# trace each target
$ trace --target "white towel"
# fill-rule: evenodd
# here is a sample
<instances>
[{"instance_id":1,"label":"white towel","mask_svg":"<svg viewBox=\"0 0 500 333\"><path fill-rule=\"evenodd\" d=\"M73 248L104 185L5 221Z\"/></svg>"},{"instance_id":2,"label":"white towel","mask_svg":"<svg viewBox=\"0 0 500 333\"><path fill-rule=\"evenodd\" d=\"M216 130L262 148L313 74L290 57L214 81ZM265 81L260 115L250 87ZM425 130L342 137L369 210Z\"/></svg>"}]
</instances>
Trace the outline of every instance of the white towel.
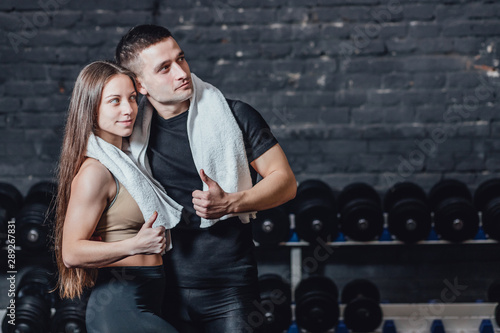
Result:
<instances>
[{"instance_id":1,"label":"white towel","mask_svg":"<svg viewBox=\"0 0 500 333\"><path fill-rule=\"evenodd\" d=\"M225 192L232 193L249 189L253 186L252 182L242 133L222 93L216 88L198 78L195 74L191 74L194 92L190 100L187 123L187 131L194 162L198 172L203 169L208 176L219 184ZM154 108L145 97L140 104L138 116L128 145L124 144L123 150L130 156L143 172L152 175L146 153L149 138L151 121ZM229 214L217 219L206 219L202 218L200 227L204 228L212 225L219 221L234 216L234 214ZM248 223L251 218L255 218L256 211L246 213L236 214L243 223ZM175 203L172 207L180 211L179 204ZM203 190L207 192L208 186L203 183Z\"/></svg>"},{"instance_id":2,"label":"white towel","mask_svg":"<svg viewBox=\"0 0 500 333\"><path fill-rule=\"evenodd\" d=\"M163 226L167 229L173 228L179 221L181 217L181 211L172 206L177 204L167 196L161 184L154 180L150 173L144 173L138 167L124 152L117 147L96 136L92 133L88 140L86 156L99 160L125 187L137 203L146 222L150 218L154 211L158 211L158 216L152 227Z\"/></svg>"}]
</instances>

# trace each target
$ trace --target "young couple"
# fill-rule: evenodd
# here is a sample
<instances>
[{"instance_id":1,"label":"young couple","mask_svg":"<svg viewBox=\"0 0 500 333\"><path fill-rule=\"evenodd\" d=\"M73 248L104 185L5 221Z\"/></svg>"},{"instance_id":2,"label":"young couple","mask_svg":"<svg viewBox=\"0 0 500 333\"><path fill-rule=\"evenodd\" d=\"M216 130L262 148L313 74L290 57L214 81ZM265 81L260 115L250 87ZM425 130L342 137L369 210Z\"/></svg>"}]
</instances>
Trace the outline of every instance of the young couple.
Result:
<instances>
[{"instance_id":1,"label":"young couple","mask_svg":"<svg viewBox=\"0 0 500 333\"><path fill-rule=\"evenodd\" d=\"M99 60L86 66L77 78L70 103L58 173L58 188L55 240L60 292L63 297L80 297L85 289L92 288L87 308L86 322L88 333L125 332L208 332L215 333L260 332L261 328L251 322L259 292L250 221L256 212L283 204L295 196L296 182L285 155L260 114L246 103L225 98L220 91L191 73L183 51L166 28L141 24L123 36L116 49L116 64ZM138 106L138 93L145 96ZM263 178L256 183L257 174Z\"/></svg>"}]
</instances>

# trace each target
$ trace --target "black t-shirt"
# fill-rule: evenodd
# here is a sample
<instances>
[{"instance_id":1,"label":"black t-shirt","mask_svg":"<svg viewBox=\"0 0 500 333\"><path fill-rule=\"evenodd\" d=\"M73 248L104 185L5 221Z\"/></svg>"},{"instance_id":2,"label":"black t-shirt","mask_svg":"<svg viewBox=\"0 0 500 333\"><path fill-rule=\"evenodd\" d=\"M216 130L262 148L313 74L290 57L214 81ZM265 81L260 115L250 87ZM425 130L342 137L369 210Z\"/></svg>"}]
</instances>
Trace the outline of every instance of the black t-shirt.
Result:
<instances>
[{"instance_id":1,"label":"black t-shirt","mask_svg":"<svg viewBox=\"0 0 500 333\"><path fill-rule=\"evenodd\" d=\"M208 228L199 228L201 220L195 213L192 202L192 192L204 188L194 163L187 134L187 123L188 111L169 119L164 119L154 112L148 149L148 156L154 177L162 184L170 197L183 206L183 216L180 222L171 232L173 249L164 255L164 264L167 274L167 283L187 287L236 286L256 282L257 274L253 251L251 224L242 224L237 217L221 221ZM277 143L267 124L260 114L249 105L240 101L226 100L243 134L249 164ZM255 170L249 165L254 185L258 176Z\"/></svg>"}]
</instances>

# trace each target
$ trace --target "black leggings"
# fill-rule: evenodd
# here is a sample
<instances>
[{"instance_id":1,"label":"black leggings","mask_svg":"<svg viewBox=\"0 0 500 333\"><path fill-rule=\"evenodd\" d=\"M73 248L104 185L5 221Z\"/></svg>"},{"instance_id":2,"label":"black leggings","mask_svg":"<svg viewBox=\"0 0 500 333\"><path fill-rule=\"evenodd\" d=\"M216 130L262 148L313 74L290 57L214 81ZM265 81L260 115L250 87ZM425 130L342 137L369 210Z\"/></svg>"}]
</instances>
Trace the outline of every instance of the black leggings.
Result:
<instances>
[{"instance_id":1,"label":"black leggings","mask_svg":"<svg viewBox=\"0 0 500 333\"><path fill-rule=\"evenodd\" d=\"M88 333L155 333L159 332L166 333L178 333L170 324L160 317L162 300L165 288L165 278L163 266L142 266L140 267L109 267L99 269L97 280L89 299L86 312L86 325Z\"/></svg>"},{"instance_id":2,"label":"black leggings","mask_svg":"<svg viewBox=\"0 0 500 333\"><path fill-rule=\"evenodd\" d=\"M256 305L260 300L258 288L255 284L247 286L219 288L181 288L167 287L163 313L167 320L182 333L259 333L266 332L264 325L265 319L263 314Z\"/></svg>"}]
</instances>

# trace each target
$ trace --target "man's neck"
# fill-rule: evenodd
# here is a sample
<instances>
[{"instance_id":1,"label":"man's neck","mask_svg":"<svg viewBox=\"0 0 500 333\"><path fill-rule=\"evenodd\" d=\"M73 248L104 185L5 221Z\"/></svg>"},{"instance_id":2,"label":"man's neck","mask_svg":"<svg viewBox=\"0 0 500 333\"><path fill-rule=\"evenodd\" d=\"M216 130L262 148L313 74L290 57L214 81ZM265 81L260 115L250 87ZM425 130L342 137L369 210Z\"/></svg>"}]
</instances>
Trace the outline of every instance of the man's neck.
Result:
<instances>
[{"instance_id":1,"label":"man's neck","mask_svg":"<svg viewBox=\"0 0 500 333\"><path fill-rule=\"evenodd\" d=\"M166 104L158 103L155 101L149 100L152 105L158 113L162 118L167 119L172 118L188 110L190 105L190 101L189 99L185 101L180 103L174 104Z\"/></svg>"}]
</instances>

